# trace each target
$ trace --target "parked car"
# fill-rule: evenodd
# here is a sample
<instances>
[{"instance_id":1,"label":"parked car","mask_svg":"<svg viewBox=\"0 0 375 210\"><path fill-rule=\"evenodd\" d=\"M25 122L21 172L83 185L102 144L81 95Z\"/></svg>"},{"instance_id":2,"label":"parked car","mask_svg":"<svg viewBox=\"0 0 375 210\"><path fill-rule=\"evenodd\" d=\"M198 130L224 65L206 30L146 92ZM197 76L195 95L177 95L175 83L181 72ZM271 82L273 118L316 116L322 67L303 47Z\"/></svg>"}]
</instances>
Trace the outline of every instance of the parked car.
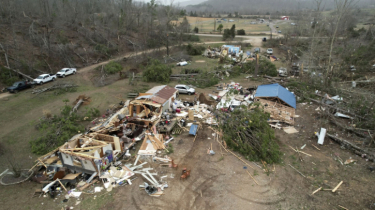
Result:
<instances>
[{"instance_id":1,"label":"parked car","mask_svg":"<svg viewBox=\"0 0 375 210\"><path fill-rule=\"evenodd\" d=\"M180 85L176 85L175 88L176 89L177 89L179 93L182 93L190 95L195 94L195 89L190 87L186 85L184 85L178 84Z\"/></svg>"},{"instance_id":2,"label":"parked car","mask_svg":"<svg viewBox=\"0 0 375 210\"><path fill-rule=\"evenodd\" d=\"M276 26L276 28L279 28L279 26Z\"/></svg>"},{"instance_id":3,"label":"parked car","mask_svg":"<svg viewBox=\"0 0 375 210\"><path fill-rule=\"evenodd\" d=\"M278 32L278 33L282 33L280 29Z\"/></svg>"},{"instance_id":4,"label":"parked car","mask_svg":"<svg viewBox=\"0 0 375 210\"><path fill-rule=\"evenodd\" d=\"M264 42L268 41L267 40L267 38L265 37L261 40Z\"/></svg>"},{"instance_id":5,"label":"parked car","mask_svg":"<svg viewBox=\"0 0 375 210\"><path fill-rule=\"evenodd\" d=\"M295 26L297 24L295 23L291 23L291 25Z\"/></svg>"},{"instance_id":6,"label":"parked car","mask_svg":"<svg viewBox=\"0 0 375 210\"><path fill-rule=\"evenodd\" d=\"M37 78L33 80L36 84L43 84L47 82L53 81L57 78L56 75L52 74L43 74L37 77Z\"/></svg>"},{"instance_id":7,"label":"parked car","mask_svg":"<svg viewBox=\"0 0 375 210\"><path fill-rule=\"evenodd\" d=\"M36 85L35 84L34 82L23 81L20 81L16 82L11 86L6 89L11 93L16 93L20 91L25 89L32 88Z\"/></svg>"},{"instance_id":8,"label":"parked car","mask_svg":"<svg viewBox=\"0 0 375 210\"><path fill-rule=\"evenodd\" d=\"M272 48L268 48L267 50L267 54L271 54L269 55L273 54L273 49Z\"/></svg>"},{"instance_id":9,"label":"parked car","mask_svg":"<svg viewBox=\"0 0 375 210\"><path fill-rule=\"evenodd\" d=\"M260 48L255 48L254 51L254 53L260 53L261 52Z\"/></svg>"},{"instance_id":10,"label":"parked car","mask_svg":"<svg viewBox=\"0 0 375 210\"><path fill-rule=\"evenodd\" d=\"M76 74L76 68L64 68L62 69L56 73L56 76L59 77L64 77L68 75L75 74Z\"/></svg>"},{"instance_id":11,"label":"parked car","mask_svg":"<svg viewBox=\"0 0 375 210\"><path fill-rule=\"evenodd\" d=\"M351 65L350 68L351 71L356 71L356 69L354 65Z\"/></svg>"}]
</instances>

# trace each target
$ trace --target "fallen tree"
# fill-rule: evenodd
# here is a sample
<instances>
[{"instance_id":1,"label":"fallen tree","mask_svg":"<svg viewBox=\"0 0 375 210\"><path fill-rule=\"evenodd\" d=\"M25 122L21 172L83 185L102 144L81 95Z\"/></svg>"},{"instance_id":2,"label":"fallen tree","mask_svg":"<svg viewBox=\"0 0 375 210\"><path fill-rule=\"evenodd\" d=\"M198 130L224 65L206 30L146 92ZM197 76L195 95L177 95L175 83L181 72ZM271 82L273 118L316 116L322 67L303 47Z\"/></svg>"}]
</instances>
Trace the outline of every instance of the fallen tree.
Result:
<instances>
[{"instance_id":1,"label":"fallen tree","mask_svg":"<svg viewBox=\"0 0 375 210\"><path fill-rule=\"evenodd\" d=\"M64 90L68 92L68 91L72 92L76 89L73 89L79 86L78 85L66 83L59 83L48 87L38 88L33 89L32 93L35 94L39 94L44 92L49 91L60 89Z\"/></svg>"},{"instance_id":2,"label":"fallen tree","mask_svg":"<svg viewBox=\"0 0 375 210\"><path fill-rule=\"evenodd\" d=\"M218 113L221 119L219 127L226 143L229 147L245 156L246 159L254 161L264 160L268 163L278 163L281 159L281 153L274 132L267 122L270 116L269 113L265 113L261 108L257 107L250 111L244 108L230 113Z\"/></svg>"}]
</instances>

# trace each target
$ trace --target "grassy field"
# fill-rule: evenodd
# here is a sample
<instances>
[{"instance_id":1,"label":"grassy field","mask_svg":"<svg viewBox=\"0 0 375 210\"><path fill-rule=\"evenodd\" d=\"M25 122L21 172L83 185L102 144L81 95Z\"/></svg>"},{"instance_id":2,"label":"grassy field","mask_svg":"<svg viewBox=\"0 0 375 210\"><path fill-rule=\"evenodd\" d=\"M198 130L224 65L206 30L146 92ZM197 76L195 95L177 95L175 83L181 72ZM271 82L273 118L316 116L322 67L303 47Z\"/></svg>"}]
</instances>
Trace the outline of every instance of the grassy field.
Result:
<instances>
[{"instance_id":1,"label":"grassy field","mask_svg":"<svg viewBox=\"0 0 375 210\"><path fill-rule=\"evenodd\" d=\"M229 18L235 21L233 22L228 22L221 20L221 23L216 22L216 28L220 25L218 24L223 24L224 28L222 29L230 29L234 23L236 26L236 30L243 29L244 29L247 34L250 33L268 32L269 28L266 23L262 24L250 24L250 22L255 22L257 21L253 19L249 19ZM187 19L190 25L191 25L191 29L198 27L200 33L206 33L213 32L214 28L214 20L217 18L211 18L191 17L187 17Z\"/></svg>"},{"instance_id":2,"label":"grassy field","mask_svg":"<svg viewBox=\"0 0 375 210\"><path fill-rule=\"evenodd\" d=\"M222 40L222 37L218 37L204 36L199 36L200 40L200 42L224 42L222 43L226 42ZM242 41L246 39L239 37L235 37L233 41Z\"/></svg>"}]
</instances>

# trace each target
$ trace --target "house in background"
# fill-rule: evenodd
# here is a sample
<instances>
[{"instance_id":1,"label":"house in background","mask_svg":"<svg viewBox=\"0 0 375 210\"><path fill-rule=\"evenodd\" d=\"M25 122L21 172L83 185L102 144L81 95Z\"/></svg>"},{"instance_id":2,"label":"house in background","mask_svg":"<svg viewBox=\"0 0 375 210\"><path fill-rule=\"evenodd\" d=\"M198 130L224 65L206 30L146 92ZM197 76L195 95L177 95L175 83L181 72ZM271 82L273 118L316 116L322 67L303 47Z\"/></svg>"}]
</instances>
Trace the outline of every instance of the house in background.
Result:
<instances>
[{"instance_id":1,"label":"house in background","mask_svg":"<svg viewBox=\"0 0 375 210\"><path fill-rule=\"evenodd\" d=\"M266 112L270 113L272 119L287 123L293 125L294 123L296 104L296 100L295 95L285 88L277 83L273 84L261 85L257 88L254 100L260 102L263 106Z\"/></svg>"},{"instance_id":2,"label":"house in background","mask_svg":"<svg viewBox=\"0 0 375 210\"><path fill-rule=\"evenodd\" d=\"M289 20L290 19L289 16L283 16L282 15L281 20Z\"/></svg>"}]
</instances>

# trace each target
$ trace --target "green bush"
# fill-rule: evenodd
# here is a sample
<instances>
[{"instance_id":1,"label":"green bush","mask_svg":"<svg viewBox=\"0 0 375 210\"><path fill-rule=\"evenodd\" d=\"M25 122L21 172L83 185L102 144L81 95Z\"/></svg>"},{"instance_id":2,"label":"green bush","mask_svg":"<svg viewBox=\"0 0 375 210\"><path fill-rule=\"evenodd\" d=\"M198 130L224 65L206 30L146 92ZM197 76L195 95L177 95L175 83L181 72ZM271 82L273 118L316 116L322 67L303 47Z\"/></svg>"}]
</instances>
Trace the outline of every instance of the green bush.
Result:
<instances>
[{"instance_id":1,"label":"green bush","mask_svg":"<svg viewBox=\"0 0 375 210\"><path fill-rule=\"evenodd\" d=\"M6 84L4 85L10 86L14 84L15 82L20 80L14 72L4 67L1 67L0 72L0 79L1 83Z\"/></svg>"},{"instance_id":2,"label":"green bush","mask_svg":"<svg viewBox=\"0 0 375 210\"><path fill-rule=\"evenodd\" d=\"M153 59L152 59L146 67L142 74L142 77L145 82L158 82L165 83L170 81L170 76L172 73L172 67L161 63L159 60Z\"/></svg>"},{"instance_id":3,"label":"green bush","mask_svg":"<svg viewBox=\"0 0 375 210\"><path fill-rule=\"evenodd\" d=\"M239 29L241 30L237 30L237 35L246 35L245 30L243 29Z\"/></svg>"},{"instance_id":4,"label":"green bush","mask_svg":"<svg viewBox=\"0 0 375 210\"><path fill-rule=\"evenodd\" d=\"M201 45L193 45L189 43L186 48L188 54L191 55L202 55L203 51L204 53L205 47Z\"/></svg>"},{"instance_id":5,"label":"green bush","mask_svg":"<svg viewBox=\"0 0 375 210\"><path fill-rule=\"evenodd\" d=\"M277 76L277 70L275 65L271 62L269 60L261 59L259 62L259 69L258 74L271 76L273 77ZM253 62L249 62L244 64L243 68L244 68L243 72L246 73L254 73L255 71L255 67L256 63L254 60Z\"/></svg>"},{"instance_id":6,"label":"green bush","mask_svg":"<svg viewBox=\"0 0 375 210\"><path fill-rule=\"evenodd\" d=\"M120 63L113 61L110 62L104 66L104 69L107 74L113 74L117 73L123 69L122 65Z\"/></svg>"}]
</instances>

